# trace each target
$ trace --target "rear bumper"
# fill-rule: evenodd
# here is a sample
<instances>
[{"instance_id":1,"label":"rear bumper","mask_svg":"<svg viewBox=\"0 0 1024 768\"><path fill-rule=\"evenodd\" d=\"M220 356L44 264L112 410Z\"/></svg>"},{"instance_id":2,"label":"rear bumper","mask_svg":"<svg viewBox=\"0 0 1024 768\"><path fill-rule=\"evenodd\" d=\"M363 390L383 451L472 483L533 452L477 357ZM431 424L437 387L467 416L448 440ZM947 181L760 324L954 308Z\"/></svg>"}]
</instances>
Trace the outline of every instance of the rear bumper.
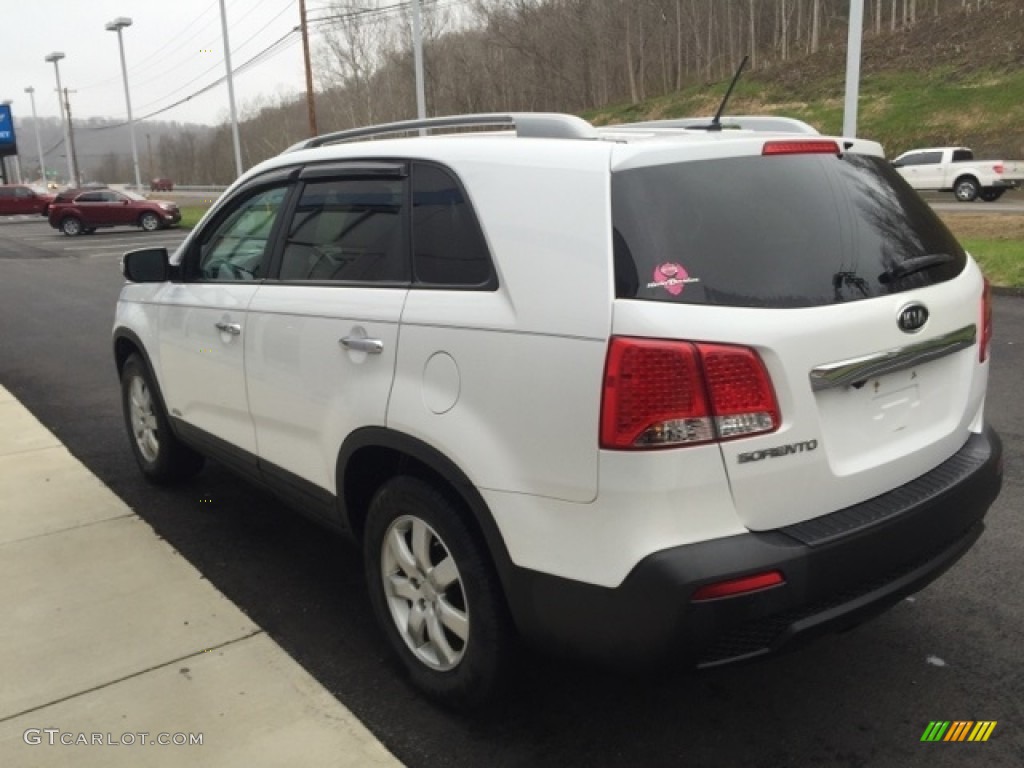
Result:
<instances>
[{"instance_id":1,"label":"rear bumper","mask_svg":"<svg viewBox=\"0 0 1024 768\"><path fill-rule=\"evenodd\" d=\"M993 188L1004 189L1015 189L1021 186L1020 180L1016 179L998 179L992 184Z\"/></svg>"},{"instance_id":2,"label":"rear bumper","mask_svg":"<svg viewBox=\"0 0 1024 768\"><path fill-rule=\"evenodd\" d=\"M711 666L768 654L817 633L851 627L923 588L962 557L982 533L984 516L1001 489L1002 478L1002 445L996 433L989 428L971 437L954 457L909 484L858 505L807 522L768 532L755 532L660 551L642 560L618 588L610 589L516 568L507 583L510 607L524 637L546 649L614 663L647 662L669 658L688 665ZM738 596L695 602L690 597L702 585L771 570L781 571L786 581L781 585Z\"/></svg>"}]
</instances>

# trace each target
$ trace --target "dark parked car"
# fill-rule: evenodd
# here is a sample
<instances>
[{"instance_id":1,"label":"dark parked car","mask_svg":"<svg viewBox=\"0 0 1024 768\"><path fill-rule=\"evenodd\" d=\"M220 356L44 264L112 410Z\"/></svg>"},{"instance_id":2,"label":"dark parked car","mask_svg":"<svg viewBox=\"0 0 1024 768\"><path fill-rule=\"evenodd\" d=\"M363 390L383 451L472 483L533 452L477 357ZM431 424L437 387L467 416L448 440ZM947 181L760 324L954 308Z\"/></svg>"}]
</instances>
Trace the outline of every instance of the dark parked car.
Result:
<instances>
[{"instance_id":1,"label":"dark parked car","mask_svg":"<svg viewBox=\"0 0 1024 768\"><path fill-rule=\"evenodd\" d=\"M97 228L124 225L141 227L144 231L152 231L177 224L181 217L180 211L175 203L165 201L149 200L135 193L104 189L91 190L69 190L63 193L50 205L48 219L51 226L70 236L93 233Z\"/></svg>"},{"instance_id":2,"label":"dark parked car","mask_svg":"<svg viewBox=\"0 0 1024 768\"><path fill-rule=\"evenodd\" d=\"M0 215L27 214L35 214L46 215L49 205L54 199L54 195L33 188L27 185L0 185Z\"/></svg>"},{"instance_id":3,"label":"dark parked car","mask_svg":"<svg viewBox=\"0 0 1024 768\"><path fill-rule=\"evenodd\" d=\"M173 191L174 187L174 184L172 180L168 178L156 178L151 181L150 186L150 191Z\"/></svg>"}]
</instances>

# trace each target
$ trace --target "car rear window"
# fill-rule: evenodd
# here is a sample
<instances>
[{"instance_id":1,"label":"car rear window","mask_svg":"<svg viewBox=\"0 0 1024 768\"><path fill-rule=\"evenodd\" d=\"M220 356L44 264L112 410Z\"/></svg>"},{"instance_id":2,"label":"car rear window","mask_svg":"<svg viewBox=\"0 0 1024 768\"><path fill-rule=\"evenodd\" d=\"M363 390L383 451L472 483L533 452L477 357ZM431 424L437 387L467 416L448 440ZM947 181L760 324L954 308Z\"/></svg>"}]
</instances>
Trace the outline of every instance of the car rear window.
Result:
<instances>
[{"instance_id":1,"label":"car rear window","mask_svg":"<svg viewBox=\"0 0 1024 768\"><path fill-rule=\"evenodd\" d=\"M837 156L820 154L716 159L628 169L611 176L616 294L620 298L729 306L786 308L828 305L905 291L950 280L963 270L967 255L931 209L883 158L852 154Z\"/></svg>"}]
</instances>

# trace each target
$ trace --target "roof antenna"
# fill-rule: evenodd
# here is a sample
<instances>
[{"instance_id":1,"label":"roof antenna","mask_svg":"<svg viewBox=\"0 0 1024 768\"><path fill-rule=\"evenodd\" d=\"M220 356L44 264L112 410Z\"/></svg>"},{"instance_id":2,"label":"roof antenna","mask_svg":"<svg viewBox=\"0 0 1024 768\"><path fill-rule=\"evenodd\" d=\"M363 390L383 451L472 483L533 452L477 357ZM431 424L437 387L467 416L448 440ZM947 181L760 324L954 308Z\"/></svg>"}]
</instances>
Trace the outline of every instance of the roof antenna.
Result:
<instances>
[{"instance_id":1,"label":"roof antenna","mask_svg":"<svg viewBox=\"0 0 1024 768\"><path fill-rule=\"evenodd\" d=\"M749 55L745 55L734 75L719 107L711 122L705 129L709 131L722 131L721 118L730 98L734 88L740 76L749 60Z\"/></svg>"}]
</instances>

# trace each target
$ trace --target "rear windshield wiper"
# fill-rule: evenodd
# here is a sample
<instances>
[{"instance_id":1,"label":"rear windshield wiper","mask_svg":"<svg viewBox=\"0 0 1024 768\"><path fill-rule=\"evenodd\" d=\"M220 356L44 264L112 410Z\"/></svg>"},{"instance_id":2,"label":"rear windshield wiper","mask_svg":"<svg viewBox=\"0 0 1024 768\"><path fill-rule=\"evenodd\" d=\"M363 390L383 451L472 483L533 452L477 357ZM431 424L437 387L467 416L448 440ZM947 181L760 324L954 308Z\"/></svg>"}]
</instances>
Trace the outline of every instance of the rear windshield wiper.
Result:
<instances>
[{"instance_id":1,"label":"rear windshield wiper","mask_svg":"<svg viewBox=\"0 0 1024 768\"><path fill-rule=\"evenodd\" d=\"M955 260L952 255L945 253L934 253L911 258L882 273L878 278L879 282L885 284L908 276L938 265L946 264Z\"/></svg>"}]
</instances>

